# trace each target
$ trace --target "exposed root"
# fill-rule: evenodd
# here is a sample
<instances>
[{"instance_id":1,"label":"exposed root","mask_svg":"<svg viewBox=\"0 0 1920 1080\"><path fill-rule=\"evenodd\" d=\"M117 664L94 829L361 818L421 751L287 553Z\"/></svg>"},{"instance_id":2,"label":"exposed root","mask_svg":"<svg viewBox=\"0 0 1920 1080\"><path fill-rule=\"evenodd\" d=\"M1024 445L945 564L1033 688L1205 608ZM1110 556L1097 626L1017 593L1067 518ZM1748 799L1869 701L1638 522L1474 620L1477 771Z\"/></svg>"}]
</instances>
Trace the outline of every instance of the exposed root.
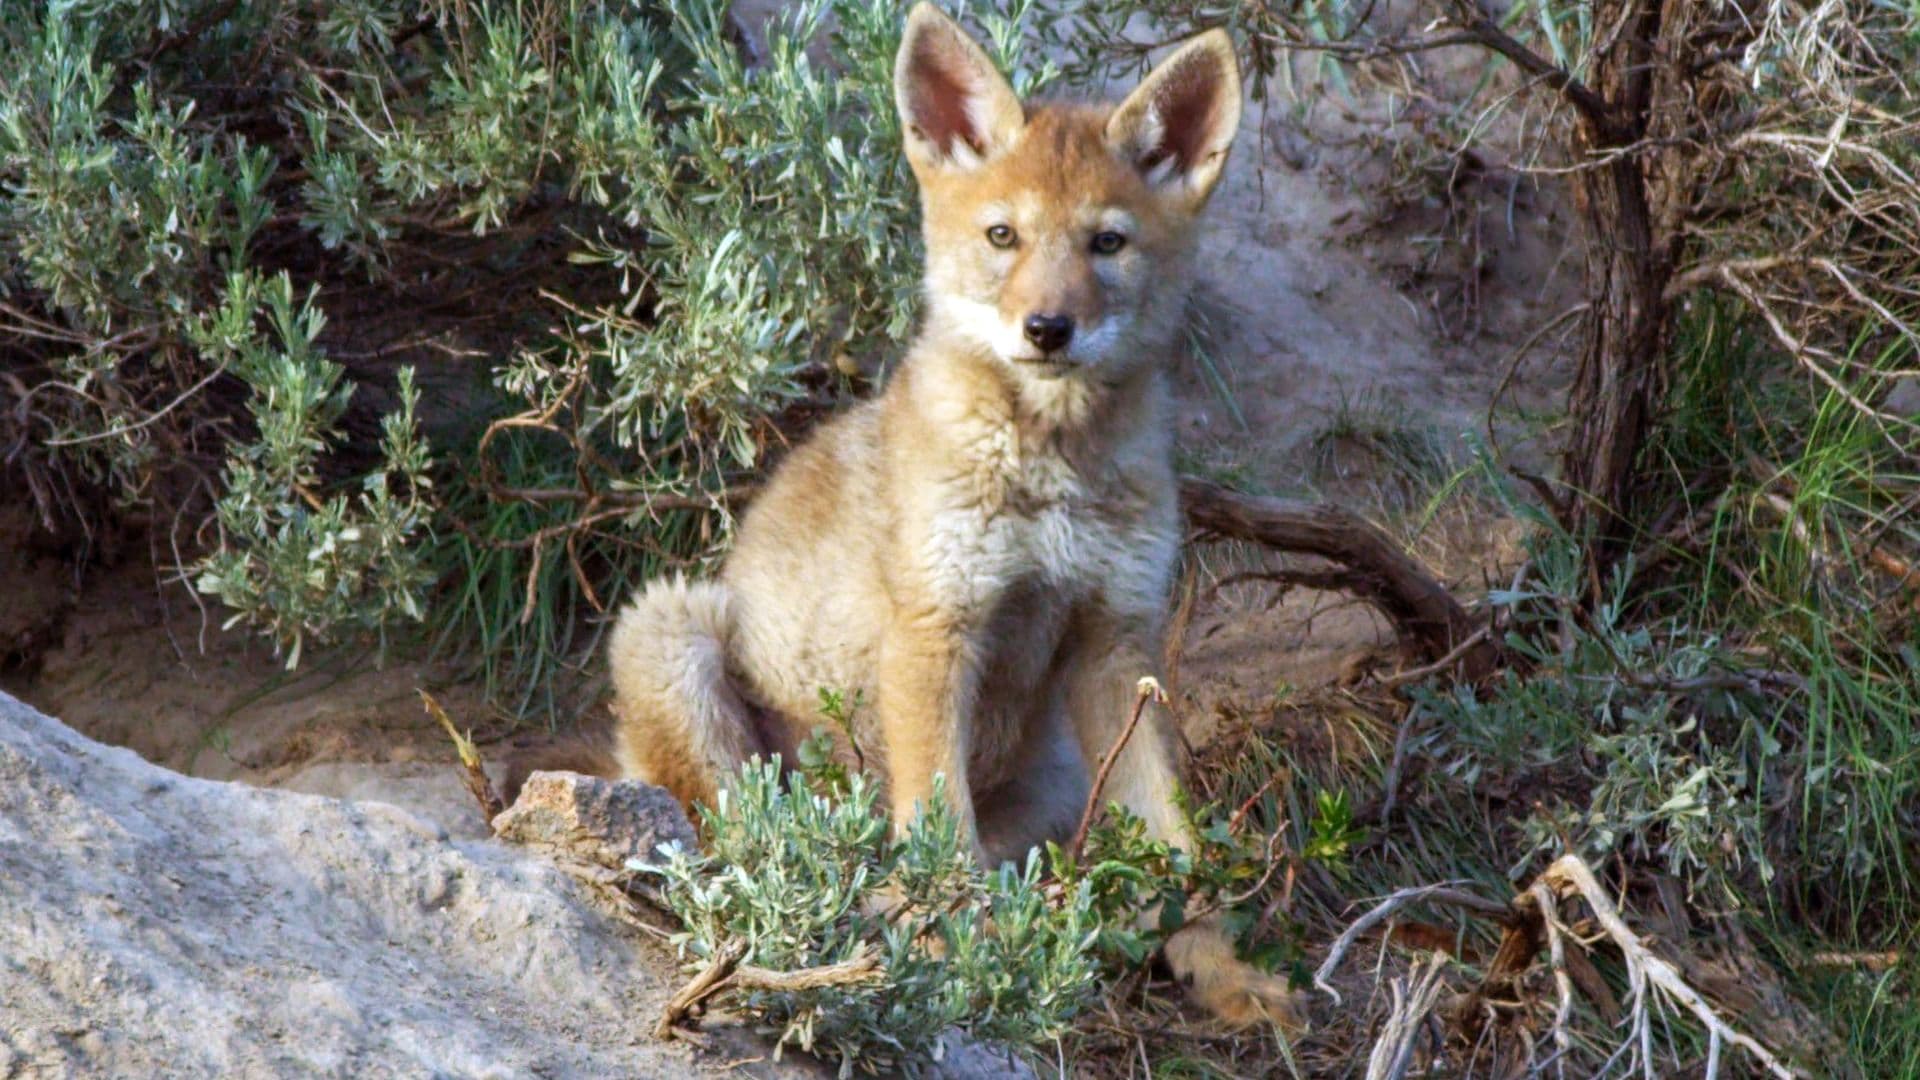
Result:
<instances>
[{"instance_id":1,"label":"exposed root","mask_svg":"<svg viewBox=\"0 0 1920 1080\"><path fill-rule=\"evenodd\" d=\"M1429 658L1447 660L1442 669L1457 664L1464 679L1477 680L1497 668L1501 651L1493 641L1474 638L1480 625L1431 573L1384 532L1358 516L1335 506L1239 493L1192 476L1181 479L1181 502L1190 525L1205 534L1255 543L1281 551L1310 554L1336 563L1337 571L1311 576L1316 587L1341 588L1362 598L1383 612L1418 651Z\"/></svg>"}]
</instances>

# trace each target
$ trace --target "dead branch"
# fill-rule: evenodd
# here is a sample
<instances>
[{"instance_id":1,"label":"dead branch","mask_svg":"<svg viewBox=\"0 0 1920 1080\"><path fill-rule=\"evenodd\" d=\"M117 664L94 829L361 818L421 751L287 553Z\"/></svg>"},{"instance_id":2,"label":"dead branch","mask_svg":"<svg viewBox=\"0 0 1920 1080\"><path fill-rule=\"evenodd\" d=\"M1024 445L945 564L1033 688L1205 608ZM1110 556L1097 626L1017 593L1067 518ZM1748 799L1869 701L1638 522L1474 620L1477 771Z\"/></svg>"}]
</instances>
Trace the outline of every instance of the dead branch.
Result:
<instances>
[{"instance_id":1,"label":"dead branch","mask_svg":"<svg viewBox=\"0 0 1920 1080\"><path fill-rule=\"evenodd\" d=\"M1629 1039L1640 1047L1644 1057L1651 1045L1650 1006L1654 1003L1649 990L1680 1004L1707 1029L1709 1041L1704 1077L1716 1077L1722 1045L1731 1044L1747 1051L1770 1075L1792 1079L1796 1074L1755 1040L1729 1026L1700 994L1685 982L1674 966L1654 953L1626 924L1606 891L1583 860L1572 854L1560 857L1536 879L1560 898L1578 895L1592 911L1601 930L1622 955L1628 973ZM1542 910L1543 918L1552 914Z\"/></svg>"},{"instance_id":2,"label":"dead branch","mask_svg":"<svg viewBox=\"0 0 1920 1080\"><path fill-rule=\"evenodd\" d=\"M1442 979L1447 958L1446 953L1435 951L1421 971L1404 979L1396 978L1388 983L1392 1004L1370 1053L1366 1075L1367 1080L1399 1080L1406 1075L1412 1063L1415 1044L1425 1025L1444 986Z\"/></svg>"},{"instance_id":3,"label":"dead branch","mask_svg":"<svg viewBox=\"0 0 1920 1080\"><path fill-rule=\"evenodd\" d=\"M1566 1027L1572 1008L1572 980L1568 974L1567 961L1568 951L1564 946L1565 929L1560 923L1555 908L1554 898L1549 888L1544 882L1536 880L1526 893L1536 904L1549 949L1549 963L1556 989L1557 1001L1551 1032L1556 1046L1563 1053L1571 1049L1571 1040Z\"/></svg>"},{"instance_id":4,"label":"dead branch","mask_svg":"<svg viewBox=\"0 0 1920 1080\"><path fill-rule=\"evenodd\" d=\"M735 939L717 951L706 966L685 986L669 999L654 1030L655 1038L663 1040L672 1038L680 1024L703 1002L724 987L726 982L735 972L747 949L745 939Z\"/></svg>"},{"instance_id":5,"label":"dead branch","mask_svg":"<svg viewBox=\"0 0 1920 1080\"><path fill-rule=\"evenodd\" d=\"M790 992L875 981L883 975L883 966L877 955L863 943L849 959L837 963L784 972L740 964L747 950L745 940L735 939L719 950L702 970L668 1001L654 1031L655 1037L662 1040L685 1035L682 1023L706 1001L723 990L734 989Z\"/></svg>"},{"instance_id":6,"label":"dead branch","mask_svg":"<svg viewBox=\"0 0 1920 1080\"><path fill-rule=\"evenodd\" d=\"M794 992L831 986L857 984L877 980L884 970L879 956L863 944L850 959L842 962L788 972L743 965L736 970L731 981L732 985L742 989L782 992Z\"/></svg>"},{"instance_id":7,"label":"dead branch","mask_svg":"<svg viewBox=\"0 0 1920 1080\"><path fill-rule=\"evenodd\" d=\"M1447 884L1405 888L1395 891L1350 925L1329 948L1327 956L1314 974L1314 986L1331 997L1336 1006L1342 1002L1342 997L1329 981L1351 947L1367 932L1406 906L1417 903L1444 903L1507 919L1513 914L1508 906L1464 891Z\"/></svg>"},{"instance_id":8,"label":"dead branch","mask_svg":"<svg viewBox=\"0 0 1920 1080\"><path fill-rule=\"evenodd\" d=\"M1340 568L1323 579L1361 597L1387 615L1418 650L1428 658L1442 658L1473 637L1478 628L1476 619L1417 561L1381 530L1354 514L1331 505L1239 493L1201 479L1188 477L1181 479L1181 502L1189 523L1202 534L1254 543L1281 551L1308 554L1332 561ZM1465 678L1474 681L1492 672L1499 662L1499 650L1491 641L1480 641L1457 659Z\"/></svg>"},{"instance_id":9,"label":"dead branch","mask_svg":"<svg viewBox=\"0 0 1920 1080\"><path fill-rule=\"evenodd\" d=\"M1532 918L1520 910L1509 910L1501 939L1477 986L1459 996L1449 1004L1447 1012L1463 1030L1477 1038L1490 1015L1488 1004L1513 1000L1520 980L1538 953L1544 939L1544 927L1536 912ZM1521 908L1526 899L1524 895L1516 900L1515 909Z\"/></svg>"},{"instance_id":10,"label":"dead branch","mask_svg":"<svg viewBox=\"0 0 1920 1080\"><path fill-rule=\"evenodd\" d=\"M1709 1042L1703 1077L1717 1077L1723 1048L1729 1044L1746 1051L1769 1074L1786 1079L1798 1075L1755 1039L1731 1027L1671 962L1656 954L1626 923L1604 888L1579 856L1563 855L1506 906L1442 884L1397 890L1348 927L1331 947L1314 977L1314 985L1340 1005L1341 997L1328 981L1351 947L1366 932L1411 903L1446 902L1500 918L1507 929L1479 984L1447 1007L1448 1014L1470 1032L1489 1015L1489 1006L1512 1005L1521 978L1544 946L1557 997L1551 1027L1557 1058L1573 1050L1567 1028L1575 988L1590 1000L1609 1028L1619 1028L1623 1017L1626 1031L1615 1057L1627 1057L1625 1072L1653 1071L1654 1014L1666 1003L1678 1003L1706 1029ZM1574 896L1585 902L1594 915L1575 927L1598 926L1597 937L1619 950L1626 967L1629 990L1624 1009L1582 952L1589 944L1562 919L1560 905ZM1406 1061L1396 1054L1394 1019L1427 1014L1437 958L1419 979L1393 986L1393 1010L1367 1075L1398 1076Z\"/></svg>"},{"instance_id":11,"label":"dead branch","mask_svg":"<svg viewBox=\"0 0 1920 1080\"><path fill-rule=\"evenodd\" d=\"M1491 626L1482 626L1466 639L1453 647L1448 653L1432 663L1398 672L1381 680L1380 686L1385 689L1394 689L1413 682L1417 682L1447 670L1460 661L1466 654L1486 641L1491 631Z\"/></svg>"},{"instance_id":12,"label":"dead branch","mask_svg":"<svg viewBox=\"0 0 1920 1080\"><path fill-rule=\"evenodd\" d=\"M1508 33L1483 10L1477 0L1452 0L1452 20L1477 43L1505 57L1530 76L1541 79L1545 85L1563 95L1595 129L1612 134L1620 132L1623 127L1619 112L1611 102L1563 68L1530 49Z\"/></svg>"}]
</instances>

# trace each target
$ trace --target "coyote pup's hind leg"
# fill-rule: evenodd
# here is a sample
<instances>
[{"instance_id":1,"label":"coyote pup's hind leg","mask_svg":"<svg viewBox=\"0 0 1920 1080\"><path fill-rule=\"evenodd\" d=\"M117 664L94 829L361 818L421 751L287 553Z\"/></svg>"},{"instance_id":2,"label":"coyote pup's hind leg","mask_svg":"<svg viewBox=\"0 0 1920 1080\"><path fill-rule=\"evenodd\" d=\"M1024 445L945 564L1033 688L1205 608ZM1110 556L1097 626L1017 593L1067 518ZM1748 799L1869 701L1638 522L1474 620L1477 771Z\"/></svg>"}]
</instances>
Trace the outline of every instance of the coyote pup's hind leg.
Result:
<instances>
[{"instance_id":1,"label":"coyote pup's hind leg","mask_svg":"<svg viewBox=\"0 0 1920 1080\"><path fill-rule=\"evenodd\" d=\"M686 806L698 801L711 805L724 779L762 749L750 707L741 697L728 674L727 661L732 632L728 590L718 582L690 583L674 577L653 582L619 616L609 642L609 667L615 689L615 755L623 776L665 786Z\"/></svg>"}]
</instances>

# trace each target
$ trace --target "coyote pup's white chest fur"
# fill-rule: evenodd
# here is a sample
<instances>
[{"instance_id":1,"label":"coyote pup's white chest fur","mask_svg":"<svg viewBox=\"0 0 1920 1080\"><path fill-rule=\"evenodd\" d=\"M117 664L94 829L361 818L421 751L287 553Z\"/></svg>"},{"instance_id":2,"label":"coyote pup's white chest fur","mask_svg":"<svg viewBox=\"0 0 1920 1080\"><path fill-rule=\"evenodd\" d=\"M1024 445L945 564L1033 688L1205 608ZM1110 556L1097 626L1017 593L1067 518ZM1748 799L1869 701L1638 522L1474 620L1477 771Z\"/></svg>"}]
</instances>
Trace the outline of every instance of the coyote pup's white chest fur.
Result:
<instances>
[{"instance_id":1,"label":"coyote pup's white chest fur","mask_svg":"<svg viewBox=\"0 0 1920 1080\"><path fill-rule=\"evenodd\" d=\"M608 650L616 697L616 753L626 774L670 786L684 801L709 800L750 755L793 752L818 723L821 690L862 702L851 726L861 759L883 777L895 826L904 826L933 795L935 776L982 858L1016 857L1073 829L1087 795L1090 764L1106 756L1133 711L1137 680L1157 672L1165 602L1181 536L1163 385L1185 310L1197 219L1219 177L1238 124L1240 89L1232 43L1217 29L1178 50L1118 106L1023 105L964 30L924 3L909 15L894 77L908 156L921 190L927 312L918 338L881 395L826 424L782 464L748 510L718 582L655 581L621 614ZM1236 960L1217 919L1203 917L1168 940L1169 963L1210 1009L1237 1022L1285 1012L1286 986ZM1158 839L1192 845L1176 795L1178 776L1170 719L1155 705L1116 758L1104 794L1137 812Z\"/></svg>"},{"instance_id":2,"label":"coyote pup's white chest fur","mask_svg":"<svg viewBox=\"0 0 1920 1080\"><path fill-rule=\"evenodd\" d=\"M922 556L935 575L934 583L954 606L984 613L1013 586L1028 582L1068 605L1088 599L1107 582L1128 582L1127 588L1158 593L1177 555L1177 524L1171 514L1148 514L1147 501L1173 481L1165 469L1164 426L1152 422L1130 433L1137 445L1106 448L1109 457L1135 458L1131 486L1118 475L1113 460L1070 460L1067 445L1082 442L1079 431L1088 417L1105 416L1095 395L1080 394L1070 410L1038 409L1024 429L1012 409L955 420L960 462L970 466L937 503ZM1141 386L1126 388L1139 399L1126 405L1160 410L1165 391L1151 374Z\"/></svg>"}]
</instances>

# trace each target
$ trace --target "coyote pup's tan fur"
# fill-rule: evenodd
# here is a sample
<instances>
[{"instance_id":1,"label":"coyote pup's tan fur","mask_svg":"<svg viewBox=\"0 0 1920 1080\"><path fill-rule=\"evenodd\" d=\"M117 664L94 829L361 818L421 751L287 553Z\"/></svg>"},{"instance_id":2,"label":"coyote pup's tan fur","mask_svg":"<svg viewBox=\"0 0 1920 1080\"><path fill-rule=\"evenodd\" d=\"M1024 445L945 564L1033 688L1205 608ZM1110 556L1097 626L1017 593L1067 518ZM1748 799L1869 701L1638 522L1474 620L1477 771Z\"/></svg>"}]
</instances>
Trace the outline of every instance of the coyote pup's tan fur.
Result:
<instances>
[{"instance_id":1,"label":"coyote pup's tan fur","mask_svg":"<svg viewBox=\"0 0 1920 1080\"><path fill-rule=\"evenodd\" d=\"M924 2L911 12L896 66L896 95L924 210L927 312L921 335L880 396L833 420L788 458L750 508L717 582L655 581L623 612L611 637L610 664L617 693L615 752L624 773L668 786L684 801L711 800L724 776L755 753L781 752L786 760L815 724L821 687L865 693L854 728L868 765L884 776L896 825L930 797L936 773L986 861L1021 856L1034 844L1071 833L1089 787L1087 763L1103 757L1130 714L1139 678L1156 672L1166 601L1182 533L1171 461L1164 365L1174 352L1187 296L1195 222L1220 175L1239 119L1240 81L1230 39L1215 30L1184 46L1116 108L1021 104L982 50L951 20ZM1204 1005L1232 1022L1288 1015L1285 985L1236 960L1218 924L1203 920L1170 939L1169 963ZM1174 795L1178 769L1169 720L1156 706L1118 760L1105 793L1140 815L1158 838L1190 844Z\"/></svg>"}]
</instances>

